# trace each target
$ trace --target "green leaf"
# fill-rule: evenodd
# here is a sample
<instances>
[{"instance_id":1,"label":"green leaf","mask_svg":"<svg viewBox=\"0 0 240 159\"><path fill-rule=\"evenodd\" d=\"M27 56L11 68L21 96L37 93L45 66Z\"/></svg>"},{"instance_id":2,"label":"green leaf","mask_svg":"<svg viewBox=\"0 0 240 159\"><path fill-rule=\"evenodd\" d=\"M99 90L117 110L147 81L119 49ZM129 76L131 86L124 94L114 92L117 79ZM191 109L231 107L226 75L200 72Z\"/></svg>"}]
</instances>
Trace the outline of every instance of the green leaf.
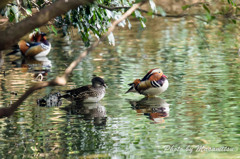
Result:
<instances>
[{"instance_id":1,"label":"green leaf","mask_svg":"<svg viewBox=\"0 0 240 159\"><path fill-rule=\"evenodd\" d=\"M93 19L94 22L96 20L96 16L94 11L93 15L92 19Z\"/></svg>"},{"instance_id":2,"label":"green leaf","mask_svg":"<svg viewBox=\"0 0 240 159\"><path fill-rule=\"evenodd\" d=\"M203 4L203 7L209 14L210 12L209 8L205 5L207 4Z\"/></svg>"},{"instance_id":3,"label":"green leaf","mask_svg":"<svg viewBox=\"0 0 240 159\"><path fill-rule=\"evenodd\" d=\"M161 8L163 7L158 6L157 9L164 18L166 16L166 12Z\"/></svg>"},{"instance_id":4,"label":"green leaf","mask_svg":"<svg viewBox=\"0 0 240 159\"><path fill-rule=\"evenodd\" d=\"M26 11L28 15L32 15L32 13L31 9L27 8L29 9L26 9Z\"/></svg>"},{"instance_id":5,"label":"green leaf","mask_svg":"<svg viewBox=\"0 0 240 159\"><path fill-rule=\"evenodd\" d=\"M111 32L108 36L109 44L115 46L115 39L113 33Z\"/></svg>"},{"instance_id":6,"label":"green leaf","mask_svg":"<svg viewBox=\"0 0 240 159\"><path fill-rule=\"evenodd\" d=\"M10 11L10 15L9 19L12 23L13 20L17 20L15 21L18 22L19 15L19 11L17 6L11 6Z\"/></svg>"},{"instance_id":7,"label":"green leaf","mask_svg":"<svg viewBox=\"0 0 240 159\"><path fill-rule=\"evenodd\" d=\"M232 21L235 25L236 24L236 20L234 19L232 19Z\"/></svg>"},{"instance_id":8,"label":"green leaf","mask_svg":"<svg viewBox=\"0 0 240 159\"><path fill-rule=\"evenodd\" d=\"M89 41L87 32L84 32L80 31L81 35L82 35L82 39L85 45L85 46L89 46L90 44L90 39Z\"/></svg>"},{"instance_id":9,"label":"green leaf","mask_svg":"<svg viewBox=\"0 0 240 159\"><path fill-rule=\"evenodd\" d=\"M212 21L210 20L212 19L210 14L208 13L207 12L206 17L208 22Z\"/></svg>"},{"instance_id":10,"label":"green leaf","mask_svg":"<svg viewBox=\"0 0 240 159\"><path fill-rule=\"evenodd\" d=\"M142 16L140 12L141 11L135 10L134 12L136 17L138 18L142 18Z\"/></svg>"},{"instance_id":11,"label":"green leaf","mask_svg":"<svg viewBox=\"0 0 240 159\"><path fill-rule=\"evenodd\" d=\"M15 15L13 11L10 9L8 15L9 21L12 22L13 22L14 18L15 20Z\"/></svg>"},{"instance_id":12,"label":"green leaf","mask_svg":"<svg viewBox=\"0 0 240 159\"><path fill-rule=\"evenodd\" d=\"M52 25L51 26L52 31L56 34L54 35L57 35L57 31L55 27Z\"/></svg>"},{"instance_id":13,"label":"green leaf","mask_svg":"<svg viewBox=\"0 0 240 159\"><path fill-rule=\"evenodd\" d=\"M39 32L40 32L40 29L39 28L35 28L34 31Z\"/></svg>"},{"instance_id":14,"label":"green leaf","mask_svg":"<svg viewBox=\"0 0 240 159\"><path fill-rule=\"evenodd\" d=\"M12 22L13 22L13 21L15 18L15 16L11 14L10 16L9 14L9 21Z\"/></svg>"},{"instance_id":15,"label":"green leaf","mask_svg":"<svg viewBox=\"0 0 240 159\"><path fill-rule=\"evenodd\" d=\"M46 26L49 32L51 32L52 31L50 27L48 26Z\"/></svg>"},{"instance_id":16,"label":"green leaf","mask_svg":"<svg viewBox=\"0 0 240 159\"><path fill-rule=\"evenodd\" d=\"M156 13L157 11L155 3L153 0L149 0L150 6L152 10L152 11Z\"/></svg>"},{"instance_id":17,"label":"green leaf","mask_svg":"<svg viewBox=\"0 0 240 159\"><path fill-rule=\"evenodd\" d=\"M141 20L142 20L145 24L147 20L144 16Z\"/></svg>"},{"instance_id":18,"label":"green leaf","mask_svg":"<svg viewBox=\"0 0 240 159\"><path fill-rule=\"evenodd\" d=\"M237 6L235 1L237 0L234 1L230 0L228 0L228 3L234 6Z\"/></svg>"},{"instance_id":19,"label":"green leaf","mask_svg":"<svg viewBox=\"0 0 240 159\"><path fill-rule=\"evenodd\" d=\"M135 0L135 3L138 3L144 1L142 0Z\"/></svg>"},{"instance_id":20,"label":"green leaf","mask_svg":"<svg viewBox=\"0 0 240 159\"><path fill-rule=\"evenodd\" d=\"M186 6L182 6L182 10L185 10L189 8L191 6L189 5L184 5Z\"/></svg>"},{"instance_id":21,"label":"green leaf","mask_svg":"<svg viewBox=\"0 0 240 159\"><path fill-rule=\"evenodd\" d=\"M152 16L153 14L153 12L152 11L148 11L147 14L147 15Z\"/></svg>"},{"instance_id":22,"label":"green leaf","mask_svg":"<svg viewBox=\"0 0 240 159\"><path fill-rule=\"evenodd\" d=\"M97 15L100 20L102 20L103 19L101 14L98 12L97 11Z\"/></svg>"},{"instance_id":23,"label":"green leaf","mask_svg":"<svg viewBox=\"0 0 240 159\"><path fill-rule=\"evenodd\" d=\"M130 30L132 26L128 18L127 17L128 27Z\"/></svg>"},{"instance_id":24,"label":"green leaf","mask_svg":"<svg viewBox=\"0 0 240 159\"><path fill-rule=\"evenodd\" d=\"M106 13L108 18L112 18L113 14L112 11L106 10Z\"/></svg>"},{"instance_id":25,"label":"green leaf","mask_svg":"<svg viewBox=\"0 0 240 159\"><path fill-rule=\"evenodd\" d=\"M210 22L216 18L217 17L213 16L209 13L207 13L206 16L207 21Z\"/></svg>"},{"instance_id":26,"label":"green leaf","mask_svg":"<svg viewBox=\"0 0 240 159\"><path fill-rule=\"evenodd\" d=\"M146 26L144 22L144 21L141 20L141 24L144 29Z\"/></svg>"}]
</instances>

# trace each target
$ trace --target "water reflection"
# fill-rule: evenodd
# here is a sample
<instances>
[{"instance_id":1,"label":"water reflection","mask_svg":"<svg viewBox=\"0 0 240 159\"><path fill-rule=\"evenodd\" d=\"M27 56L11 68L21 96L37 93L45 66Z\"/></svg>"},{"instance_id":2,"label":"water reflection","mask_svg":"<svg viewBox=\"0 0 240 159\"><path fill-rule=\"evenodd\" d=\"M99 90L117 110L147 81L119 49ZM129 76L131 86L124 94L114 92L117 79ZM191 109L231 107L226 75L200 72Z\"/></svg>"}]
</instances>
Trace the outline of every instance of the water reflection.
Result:
<instances>
[{"instance_id":1,"label":"water reflection","mask_svg":"<svg viewBox=\"0 0 240 159\"><path fill-rule=\"evenodd\" d=\"M106 111L105 107L100 104L99 102L93 103L72 102L71 104L65 107L59 109L65 110L67 112L67 116L73 116L78 118L83 119L88 122L93 123L94 126L105 126L107 120ZM45 107L58 107L62 105L62 101L60 97L62 95L58 92L56 93L52 93L42 98L39 98L37 101L38 106Z\"/></svg>"},{"instance_id":2,"label":"water reflection","mask_svg":"<svg viewBox=\"0 0 240 159\"><path fill-rule=\"evenodd\" d=\"M50 60L46 57L39 57L35 58L20 58L12 62L15 66L17 68L21 68L22 72L26 72L33 73L34 75L35 80L43 80L43 77L48 75L48 71L49 73L51 70L52 64Z\"/></svg>"},{"instance_id":3,"label":"water reflection","mask_svg":"<svg viewBox=\"0 0 240 159\"><path fill-rule=\"evenodd\" d=\"M106 110L104 106L103 106L98 102L96 103L73 103L69 105L64 108L61 108L66 111L67 111L67 115L79 115L77 116L87 121L93 123L94 126L106 126L107 117L106 112Z\"/></svg>"},{"instance_id":4,"label":"water reflection","mask_svg":"<svg viewBox=\"0 0 240 159\"><path fill-rule=\"evenodd\" d=\"M156 123L164 123L164 118L169 116L169 110L170 112L169 105L169 104L162 99L158 97L148 98L146 97L138 101L130 101L130 103L133 109L135 109L138 114L143 114L149 117L149 119L153 120L155 124Z\"/></svg>"}]
</instances>

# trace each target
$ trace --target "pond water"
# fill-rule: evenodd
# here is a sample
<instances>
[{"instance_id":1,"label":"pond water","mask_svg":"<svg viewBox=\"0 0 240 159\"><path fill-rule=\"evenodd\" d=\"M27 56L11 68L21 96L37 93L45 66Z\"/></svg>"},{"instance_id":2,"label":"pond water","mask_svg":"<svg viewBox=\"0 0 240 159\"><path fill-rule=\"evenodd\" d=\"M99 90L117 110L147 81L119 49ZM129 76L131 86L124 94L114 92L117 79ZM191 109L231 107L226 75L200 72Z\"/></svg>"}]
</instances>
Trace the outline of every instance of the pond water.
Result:
<instances>
[{"instance_id":1,"label":"pond water","mask_svg":"<svg viewBox=\"0 0 240 159\"><path fill-rule=\"evenodd\" d=\"M239 157L239 121L240 89L240 57L238 53L239 41L239 28L235 25L222 22L217 22L211 25L203 25L202 22L185 19L165 19L156 17L155 19L148 18L146 29L142 29L139 22L132 20L132 30L117 28L114 33L116 42L115 46L110 46L107 41L103 43L81 62L70 77L68 84L62 87L50 87L37 91L24 102L11 117L0 119L0 158L235 158ZM49 40L52 44L52 49L49 55L41 62L34 60L21 60L16 56L6 56L1 60L0 89L0 107L4 107L15 101L32 85L36 83L35 78L39 72L44 74L43 80L49 80L63 73L68 64L84 50L84 46L77 36L72 38L63 38L50 35ZM89 104L79 107L65 100L57 106L49 107L41 107L37 105L37 99L41 98L50 93L54 93L88 84L94 75L103 77L108 86L107 92L103 100L99 103ZM151 68L161 68L169 81L169 87L166 92L154 98L145 98L141 95L131 93L125 94L128 88L127 84L138 78L142 78Z\"/></svg>"}]
</instances>

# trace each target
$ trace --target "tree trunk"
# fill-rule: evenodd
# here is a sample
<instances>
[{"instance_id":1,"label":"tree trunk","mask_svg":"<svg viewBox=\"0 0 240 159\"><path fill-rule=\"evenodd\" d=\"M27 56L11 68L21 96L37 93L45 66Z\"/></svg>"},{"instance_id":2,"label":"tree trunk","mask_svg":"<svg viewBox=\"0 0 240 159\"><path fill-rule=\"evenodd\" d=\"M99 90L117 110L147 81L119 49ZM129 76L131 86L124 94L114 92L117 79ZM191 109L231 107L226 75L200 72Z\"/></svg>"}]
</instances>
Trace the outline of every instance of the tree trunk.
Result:
<instances>
[{"instance_id":1,"label":"tree trunk","mask_svg":"<svg viewBox=\"0 0 240 159\"><path fill-rule=\"evenodd\" d=\"M13 1L14 0L1 0L0 5L0 10L4 8L6 5L7 4Z\"/></svg>"}]
</instances>

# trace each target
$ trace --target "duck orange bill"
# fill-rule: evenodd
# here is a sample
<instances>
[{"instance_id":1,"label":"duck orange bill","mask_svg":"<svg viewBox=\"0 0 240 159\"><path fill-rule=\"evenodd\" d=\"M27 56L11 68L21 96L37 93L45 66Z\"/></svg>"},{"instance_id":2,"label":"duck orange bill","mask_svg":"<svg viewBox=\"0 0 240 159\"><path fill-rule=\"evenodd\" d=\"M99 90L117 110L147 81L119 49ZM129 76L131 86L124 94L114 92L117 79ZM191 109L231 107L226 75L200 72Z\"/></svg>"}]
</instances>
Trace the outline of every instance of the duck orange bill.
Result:
<instances>
[{"instance_id":1,"label":"duck orange bill","mask_svg":"<svg viewBox=\"0 0 240 159\"><path fill-rule=\"evenodd\" d=\"M163 74L162 76L165 78L169 78L167 76Z\"/></svg>"}]
</instances>

